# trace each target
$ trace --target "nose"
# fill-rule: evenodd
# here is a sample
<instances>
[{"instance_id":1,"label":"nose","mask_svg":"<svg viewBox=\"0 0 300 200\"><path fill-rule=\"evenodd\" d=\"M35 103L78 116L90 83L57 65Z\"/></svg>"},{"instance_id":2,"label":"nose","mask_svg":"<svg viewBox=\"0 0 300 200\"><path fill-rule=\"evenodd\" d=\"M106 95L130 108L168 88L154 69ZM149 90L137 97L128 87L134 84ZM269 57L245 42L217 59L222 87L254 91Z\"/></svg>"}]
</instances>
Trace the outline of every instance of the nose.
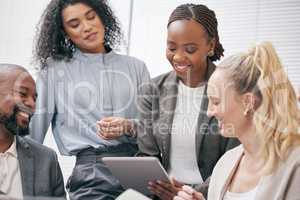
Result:
<instances>
[{"instance_id":1,"label":"nose","mask_svg":"<svg viewBox=\"0 0 300 200\"><path fill-rule=\"evenodd\" d=\"M174 62L179 63L183 62L185 59L184 53L180 50L178 50L174 53L173 60Z\"/></svg>"},{"instance_id":2,"label":"nose","mask_svg":"<svg viewBox=\"0 0 300 200\"><path fill-rule=\"evenodd\" d=\"M85 32L89 32L90 31L92 27L90 23L86 20L85 20L81 23L83 23L83 29Z\"/></svg>"}]
</instances>

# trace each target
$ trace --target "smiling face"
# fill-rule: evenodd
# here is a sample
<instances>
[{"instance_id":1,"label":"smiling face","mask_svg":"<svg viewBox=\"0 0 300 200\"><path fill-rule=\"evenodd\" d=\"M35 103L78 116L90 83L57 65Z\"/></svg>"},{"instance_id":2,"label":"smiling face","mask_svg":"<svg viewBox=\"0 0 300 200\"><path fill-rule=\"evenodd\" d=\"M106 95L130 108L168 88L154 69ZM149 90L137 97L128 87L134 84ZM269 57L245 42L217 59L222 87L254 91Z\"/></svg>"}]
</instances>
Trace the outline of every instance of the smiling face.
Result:
<instances>
[{"instance_id":1,"label":"smiling face","mask_svg":"<svg viewBox=\"0 0 300 200\"><path fill-rule=\"evenodd\" d=\"M35 103L37 94L36 93L35 83L31 76L26 72L19 70L14 70L14 72L10 72L7 77L7 81L2 84L1 89L0 113L1 123L11 134L16 135L21 135L21 136L29 134L29 126L30 118L35 110Z\"/></svg>"},{"instance_id":2,"label":"smiling face","mask_svg":"<svg viewBox=\"0 0 300 200\"><path fill-rule=\"evenodd\" d=\"M225 137L237 137L241 135L246 130L251 126L251 122L244 114L245 107L243 103L244 101L244 96L237 93L234 89L233 85L230 81L226 79L226 70L217 69L216 70L209 79L207 93L209 99L209 103L208 107L207 114L210 117L214 116L218 120L219 124L220 133Z\"/></svg>"},{"instance_id":3,"label":"smiling face","mask_svg":"<svg viewBox=\"0 0 300 200\"><path fill-rule=\"evenodd\" d=\"M64 29L67 35L72 41L82 52L89 53L101 53L105 52L104 44L104 40L105 30L103 24L101 20L95 11L90 7L82 3L77 3L73 5L69 5L63 9L62 13L63 23Z\"/></svg>"},{"instance_id":4,"label":"smiling face","mask_svg":"<svg viewBox=\"0 0 300 200\"><path fill-rule=\"evenodd\" d=\"M177 75L186 85L191 86L197 86L200 82L204 80L207 69L207 55L210 50L214 48L214 42L208 40L208 37L204 27L199 23L192 19L190 20L178 20L171 23L168 27L167 43L166 56L170 63L173 67Z\"/></svg>"}]
</instances>

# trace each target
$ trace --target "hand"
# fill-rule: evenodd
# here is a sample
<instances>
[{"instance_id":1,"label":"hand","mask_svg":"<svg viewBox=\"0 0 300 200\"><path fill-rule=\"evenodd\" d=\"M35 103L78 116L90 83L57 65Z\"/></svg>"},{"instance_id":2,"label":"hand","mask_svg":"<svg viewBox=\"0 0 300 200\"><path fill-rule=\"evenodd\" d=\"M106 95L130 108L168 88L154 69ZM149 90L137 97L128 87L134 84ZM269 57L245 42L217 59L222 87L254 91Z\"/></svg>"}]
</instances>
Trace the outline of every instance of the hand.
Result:
<instances>
[{"instance_id":1,"label":"hand","mask_svg":"<svg viewBox=\"0 0 300 200\"><path fill-rule=\"evenodd\" d=\"M192 188L188 186L184 185L182 188L182 189L183 190L178 192L177 196L175 196L173 200L205 200L204 196L199 192L196 191Z\"/></svg>"},{"instance_id":2,"label":"hand","mask_svg":"<svg viewBox=\"0 0 300 200\"><path fill-rule=\"evenodd\" d=\"M118 117L106 117L99 121L97 121L97 126L98 132L97 130L97 135L106 140L109 140L116 139L121 136L125 133L131 133L133 128L133 122L124 118Z\"/></svg>"},{"instance_id":3,"label":"hand","mask_svg":"<svg viewBox=\"0 0 300 200\"><path fill-rule=\"evenodd\" d=\"M157 196L162 200L172 200L176 195L182 188L183 184L179 182L172 178L171 180L171 184L170 182L158 181L160 180L153 182L149 182L148 188L151 192Z\"/></svg>"}]
</instances>

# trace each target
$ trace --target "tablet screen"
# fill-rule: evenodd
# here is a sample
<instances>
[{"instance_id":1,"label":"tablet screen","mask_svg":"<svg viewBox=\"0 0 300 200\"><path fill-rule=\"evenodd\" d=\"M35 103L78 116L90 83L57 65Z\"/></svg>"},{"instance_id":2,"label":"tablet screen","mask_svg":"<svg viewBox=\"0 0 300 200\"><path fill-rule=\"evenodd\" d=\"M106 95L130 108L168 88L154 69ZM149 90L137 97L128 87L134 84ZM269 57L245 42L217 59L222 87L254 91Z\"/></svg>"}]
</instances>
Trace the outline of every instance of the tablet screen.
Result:
<instances>
[{"instance_id":1,"label":"tablet screen","mask_svg":"<svg viewBox=\"0 0 300 200\"><path fill-rule=\"evenodd\" d=\"M156 157L105 157L101 159L107 166L115 177L119 179L120 182L124 189L128 189L131 188L140 192L146 195L150 194L150 192L147 188L149 181L154 181L159 180L166 181L170 181L168 175Z\"/></svg>"}]
</instances>

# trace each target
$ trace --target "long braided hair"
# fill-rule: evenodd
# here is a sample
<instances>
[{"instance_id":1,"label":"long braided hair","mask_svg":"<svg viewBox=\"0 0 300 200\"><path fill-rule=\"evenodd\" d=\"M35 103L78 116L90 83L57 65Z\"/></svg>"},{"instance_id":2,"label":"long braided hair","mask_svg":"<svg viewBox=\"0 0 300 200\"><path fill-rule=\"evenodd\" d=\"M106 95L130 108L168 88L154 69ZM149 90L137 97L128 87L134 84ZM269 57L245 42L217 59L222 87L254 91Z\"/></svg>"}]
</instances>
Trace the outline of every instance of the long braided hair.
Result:
<instances>
[{"instance_id":1,"label":"long braided hair","mask_svg":"<svg viewBox=\"0 0 300 200\"><path fill-rule=\"evenodd\" d=\"M210 10L207 6L199 4L192 4L188 3L190 4L183 4L177 7L171 14L169 18L168 25L166 26L169 26L172 22L185 19L186 20L190 20L192 19L196 21L202 25L205 29L208 35L208 39L211 40L211 39L215 39L216 43L216 45L214 49L214 54L210 56L208 56L211 61L215 61L220 59L223 55L224 50L222 45L219 40L218 29L217 30L218 24L217 19L215 14L214 11Z\"/></svg>"}]
</instances>

